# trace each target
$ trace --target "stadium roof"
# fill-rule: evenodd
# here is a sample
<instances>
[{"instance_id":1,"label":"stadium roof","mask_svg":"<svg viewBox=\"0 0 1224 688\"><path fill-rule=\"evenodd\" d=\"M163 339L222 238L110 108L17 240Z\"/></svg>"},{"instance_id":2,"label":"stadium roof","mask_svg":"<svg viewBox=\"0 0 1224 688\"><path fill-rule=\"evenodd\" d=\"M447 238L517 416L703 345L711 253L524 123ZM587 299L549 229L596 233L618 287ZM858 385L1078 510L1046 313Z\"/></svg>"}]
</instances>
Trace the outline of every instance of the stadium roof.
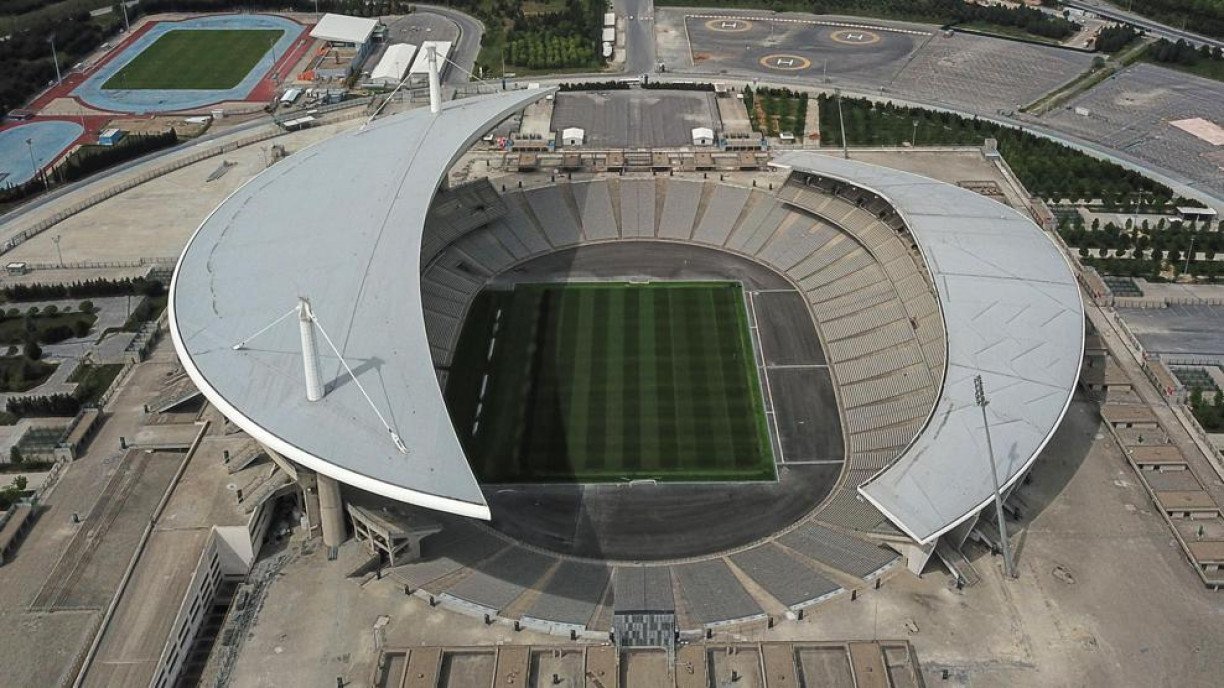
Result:
<instances>
[{"instance_id":1,"label":"stadium roof","mask_svg":"<svg viewBox=\"0 0 1224 688\"><path fill-rule=\"evenodd\" d=\"M310 36L317 39L338 43L350 43L361 44L369 40L377 25L376 19L327 13L323 16L311 31Z\"/></svg>"},{"instance_id":2,"label":"stadium roof","mask_svg":"<svg viewBox=\"0 0 1224 688\"><path fill-rule=\"evenodd\" d=\"M1022 477L1058 427L1070 403L1082 361L1084 346L1084 309L1076 279L1065 258L1040 228L1016 210L971 191L910 173L814 153L786 153L774 164L837 179L873 192L886 199L903 218L925 260L935 285L947 333L947 366L940 394L928 423L896 461L859 487L859 492L911 537L925 544L971 517L994 498L981 410L975 404L973 376L981 374L989 404L990 430L1001 483L1006 488Z\"/></svg>"},{"instance_id":3,"label":"stadium roof","mask_svg":"<svg viewBox=\"0 0 1224 688\"><path fill-rule=\"evenodd\" d=\"M420 248L427 209L447 170L488 128L554 89L530 89L445 103L439 116L420 108L340 134L294 154L253 178L213 211L191 238L176 269L170 292L170 332L185 369L210 402L259 442L304 466L370 492L433 509L487 519L490 513L448 416L427 344L420 288ZM321 337L319 347L326 396L314 403L306 400L298 327L291 317L252 337L293 310L300 296L308 297L320 324L362 384L356 386ZM398 450L371 405L371 401L406 445L407 455Z\"/></svg>"}]
</instances>

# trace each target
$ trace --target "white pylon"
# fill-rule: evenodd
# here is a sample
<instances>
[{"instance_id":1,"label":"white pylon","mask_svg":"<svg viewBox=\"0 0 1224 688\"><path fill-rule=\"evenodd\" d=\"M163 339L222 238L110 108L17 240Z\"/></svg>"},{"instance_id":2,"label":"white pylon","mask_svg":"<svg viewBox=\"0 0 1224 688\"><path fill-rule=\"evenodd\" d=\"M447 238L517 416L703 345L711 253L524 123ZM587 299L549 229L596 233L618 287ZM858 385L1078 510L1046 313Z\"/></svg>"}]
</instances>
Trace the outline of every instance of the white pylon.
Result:
<instances>
[{"instance_id":1,"label":"white pylon","mask_svg":"<svg viewBox=\"0 0 1224 688\"><path fill-rule=\"evenodd\" d=\"M306 396L309 401L318 401L324 397L323 386L319 369L319 361L314 329L314 318L308 298L300 297L298 306L299 324L306 388Z\"/></svg>"},{"instance_id":2,"label":"white pylon","mask_svg":"<svg viewBox=\"0 0 1224 688\"><path fill-rule=\"evenodd\" d=\"M430 44L427 48L427 56L429 87L430 108L431 114L436 114L440 111L441 101L440 78L440 70L437 57L436 47Z\"/></svg>"}]
</instances>

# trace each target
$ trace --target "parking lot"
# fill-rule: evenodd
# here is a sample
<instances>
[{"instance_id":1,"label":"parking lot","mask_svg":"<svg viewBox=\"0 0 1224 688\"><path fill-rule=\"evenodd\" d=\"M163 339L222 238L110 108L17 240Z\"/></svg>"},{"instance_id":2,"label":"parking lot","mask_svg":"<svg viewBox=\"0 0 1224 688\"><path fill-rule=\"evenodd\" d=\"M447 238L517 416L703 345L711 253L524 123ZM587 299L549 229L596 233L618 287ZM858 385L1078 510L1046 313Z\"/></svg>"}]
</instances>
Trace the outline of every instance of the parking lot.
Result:
<instances>
[{"instance_id":1,"label":"parking lot","mask_svg":"<svg viewBox=\"0 0 1224 688\"><path fill-rule=\"evenodd\" d=\"M1224 83L1194 76L1149 64L1138 64L1125 70L1045 116L1041 119L1063 131L1126 151L1143 159L1202 181L1202 187L1218 195L1224 193L1224 154L1219 147L1171 125L1171 121L1200 117L1220 123L1224 107Z\"/></svg>"}]
</instances>

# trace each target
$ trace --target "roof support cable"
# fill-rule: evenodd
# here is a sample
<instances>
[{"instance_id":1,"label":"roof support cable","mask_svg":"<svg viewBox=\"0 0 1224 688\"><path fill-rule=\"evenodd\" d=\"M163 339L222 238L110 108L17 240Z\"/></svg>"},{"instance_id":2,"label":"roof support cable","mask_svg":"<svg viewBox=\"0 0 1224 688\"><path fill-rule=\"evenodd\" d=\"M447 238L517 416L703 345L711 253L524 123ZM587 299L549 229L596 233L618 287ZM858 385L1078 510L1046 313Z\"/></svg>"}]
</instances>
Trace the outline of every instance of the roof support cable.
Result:
<instances>
[{"instance_id":1,"label":"roof support cable","mask_svg":"<svg viewBox=\"0 0 1224 688\"><path fill-rule=\"evenodd\" d=\"M363 130L379 116L388 103L395 99L396 94L407 84L412 74L405 74L393 90L383 101L367 119L360 129ZM450 64L465 74L471 79L481 84L490 85L490 82L475 76L474 74L446 56L439 56L442 61Z\"/></svg>"},{"instance_id":2,"label":"roof support cable","mask_svg":"<svg viewBox=\"0 0 1224 688\"><path fill-rule=\"evenodd\" d=\"M387 431L396 447L401 453L407 455L409 451L401 438L390 425L371 398L367 391L332 341L316 315L312 312L310 316L329 347L340 361L350 378L361 392L367 402Z\"/></svg>"},{"instance_id":3,"label":"roof support cable","mask_svg":"<svg viewBox=\"0 0 1224 688\"><path fill-rule=\"evenodd\" d=\"M299 309L296 305L295 307L258 331L242 340L232 346L232 350L241 350L245 349L248 343L252 340L258 337L289 317L298 313Z\"/></svg>"},{"instance_id":4,"label":"roof support cable","mask_svg":"<svg viewBox=\"0 0 1224 688\"><path fill-rule=\"evenodd\" d=\"M375 414L390 436L392 441L401 454L409 455L409 451L402 439L386 419L354 372L327 333L313 310L307 309L307 317L318 329L326 343L341 363L349 377L355 384ZM245 350L248 343L271 329L291 316L302 313L302 306L298 305L286 313L253 334L233 345L232 349L236 351Z\"/></svg>"}]
</instances>

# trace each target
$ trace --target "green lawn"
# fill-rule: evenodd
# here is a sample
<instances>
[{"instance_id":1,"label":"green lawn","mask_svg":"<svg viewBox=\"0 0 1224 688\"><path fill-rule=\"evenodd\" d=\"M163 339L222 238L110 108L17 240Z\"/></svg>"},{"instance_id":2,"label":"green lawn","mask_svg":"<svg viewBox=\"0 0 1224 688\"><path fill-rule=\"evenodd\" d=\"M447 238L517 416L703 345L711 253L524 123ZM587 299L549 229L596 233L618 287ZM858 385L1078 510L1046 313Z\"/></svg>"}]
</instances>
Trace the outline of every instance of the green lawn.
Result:
<instances>
[{"instance_id":1,"label":"green lawn","mask_svg":"<svg viewBox=\"0 0 1224 688\"><path fill-rule=\"evenodd\" d=\"M609 482L648 478L677 481L773 480L774 464L741 288L739 284L706 282L639 285L615 283L520 285L513 291L486 291L479 294L465 323L448 379L445 397L477 478L486 483L558 482Z\"/></svg>"},{"instance_id":2,"label":"green lawn","mask_svg":"<svg viewBox=\"0 0 1224 688\"><path fill-rule=\"evenodd\" d=\"M28 327L32 326L36 341L44 344L57 342L76 336L85 336L96 319L94 315L71 311L52 314L40 313L31 318L21 315L0 318L0 345L21 345L30 333ZM77 335L75 330L79 323L84 323L85 334ZM27 318L31 321L27 326Z\"/></svg>"},{"instance_id":3,"label":"green lawn","mask_svg":"<svg viewBox=\"0 0 1224 688\"><path fill-rule=\"evenodd\" d=\"M2 356L0 360L0 392L17 393L28 391L44 383L56 369L58 364L48 363L41 361L32 361L20 356Z\"/></svg>"},{"instance_id":4,"label":"green lawn","mask_svg":"<svg viewBox=\"0 0 1224 688\"><path fill-rule=\"evenodd\" d=\"M232 88L242 81L283 34L282 30L189 30L181 29L167 32L116 73L103 85L103 89L209 89L216 90Z\"/></svg>"}]
</instances>

